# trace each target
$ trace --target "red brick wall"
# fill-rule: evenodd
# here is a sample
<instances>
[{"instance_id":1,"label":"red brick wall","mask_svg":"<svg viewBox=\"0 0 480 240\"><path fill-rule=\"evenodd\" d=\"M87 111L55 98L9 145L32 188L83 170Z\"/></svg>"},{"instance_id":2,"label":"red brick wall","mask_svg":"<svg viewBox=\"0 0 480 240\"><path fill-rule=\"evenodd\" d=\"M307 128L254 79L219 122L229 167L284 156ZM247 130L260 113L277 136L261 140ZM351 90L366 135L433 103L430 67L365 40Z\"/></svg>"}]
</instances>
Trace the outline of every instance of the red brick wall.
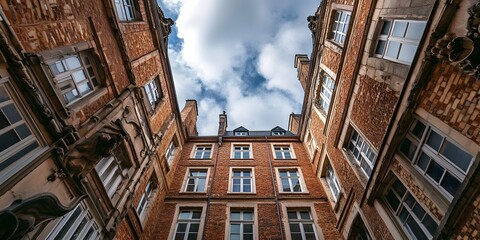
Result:
<instances>
[{"instance_id":1,"label":"red brick wall","mask_svg":"<svg viewBox=\"0 0 480 240\"><path fill-rule=\"evenodd\" d=\"M144 55L149 53L155 49L153 42L152 33L148 25L145 20L144 22L139 22L127 23L123 24L124 35L124 39L130 59L133 60L138 58Z\"/></svg>"},{"instance_id":2,"label":"red brick wall","mask_svg":"<svg viewBox=\"0 0 480 240\"><path fill-rule=\"evenodd\" d=\"M455 67L446 63L441 63L433 71L426 89L422 94L420 107L424 109L467 137L480 145L480 103L480 83L470 76L460 71Z\"/></svg>"},{"instance_id":3,"label":"red brick wall","mask_svg":"<svg viewBox=\"0 0 480 240\"><path fill-rule=\"evenodd\" d=\"M359 83L359 88L355 98L354 104L351 108L351 113L350 118L359 129L364 136L373 144L376 149L380 147L383 138L386 132L389 123L392 116L395 105L398 99L394 91L390 90L388 84L378 82L366 76L361 76Z\"/></svg>"},{"instance_id":4,"label":"red brick wall","mask_svg":"<svg viewBox=\"0 0 480 240\"><path fill-rule=\"evenodd\" d=\"M321 62L327 67L335 73L338 73L340 60L341 55L327 47L326 46L323 50Z\"/></svg>"},{"instance_id":5,"label":"red brick wall","mask_svg":"<svg viewBox=\"0 0 480 240\"><path fill-rule=\"evenodd\" d=\"M480 236L480 195L477 195L476 199L472 203L470 206L468 206L464 212L464 217L456 225L453 236L451 236L451 239L478 239Z\"/></svg>"}]
</instances>

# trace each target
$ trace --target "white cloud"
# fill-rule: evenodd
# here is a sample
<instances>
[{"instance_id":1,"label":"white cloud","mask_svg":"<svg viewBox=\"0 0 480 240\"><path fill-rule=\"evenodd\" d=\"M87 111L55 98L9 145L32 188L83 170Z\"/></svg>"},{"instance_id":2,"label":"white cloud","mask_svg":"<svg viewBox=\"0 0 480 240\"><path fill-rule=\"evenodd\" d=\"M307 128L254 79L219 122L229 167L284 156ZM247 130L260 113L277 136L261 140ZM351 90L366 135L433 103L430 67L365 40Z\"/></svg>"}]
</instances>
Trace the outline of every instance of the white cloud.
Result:
<instances>
[{"instance_id":1,"label":"white cloud","mask_svg":"<svg viewBox=\"0 0 480 240\"><path fill-rule=\"evenodd\" d=\"M311 35L307 27L306 17L314 13L319 3L314 0L295 1L287 0L204 0L200 1L162 0L163 5L171 12L178 13L175 26L178 31L178 36L183 42L178 52L170 50L170 58L180 105L183 106L183 101L188 98L196 98L199 105L199 118L198 127L200 134L215 135L218 127L218 115L223 110L227 111L230 130L242 125L252 130L261 130L270 129L277 125L287 128L288 114L292 112L299 112L303 91L296 77L296 70L293 66L295 53L309 53L311 46ZM246 69L247 61L251 61L255 59L256 71L267 80L263 84L255 84L256 89L249 89L252 80L241 79L253 74L243 74ZM217 102L212 95L204 96L202 88L208 92L214 91L224 102ZM255 91L255 95L250 91Z\"/></svg>"}]
</instances>

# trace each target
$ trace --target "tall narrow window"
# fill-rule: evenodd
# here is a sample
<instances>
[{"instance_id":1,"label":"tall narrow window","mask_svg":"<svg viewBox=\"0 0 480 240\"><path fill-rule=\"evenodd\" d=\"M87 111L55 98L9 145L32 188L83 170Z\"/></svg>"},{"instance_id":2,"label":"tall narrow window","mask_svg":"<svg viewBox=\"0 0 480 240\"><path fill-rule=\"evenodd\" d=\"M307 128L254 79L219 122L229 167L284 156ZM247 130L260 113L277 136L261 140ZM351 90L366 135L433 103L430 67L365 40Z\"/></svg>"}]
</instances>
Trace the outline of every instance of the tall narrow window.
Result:
<instances>
[{"instance_id":1,"label":"tall narrow window","mask_svg":"<svg viewBox=\"0 0 480 240\"><path fill-rule=\"evenodd\" d=\"M287 193L288 192L303 192L301 180L301 176L298 171L298 169L280 169L278 170L281 186L281 192Z\"/></svg>"},{"instance_id":2,"label":"tall narrow window","mask_svg":"<svg viewBox=\"0 0 480 240\"><path fill-rule=\"evenodd\" d=\"M155 108L160 101L163 95L162 96L162 92L160 88L160 83L158 77L157 77L152 80L146 83L145 87L145 91L150 105L152 109L156 109Z\"/></svg>"},{"instance_id":3,"label":"tall narrow window","mask_svg":"<svg viewBox=\"0 0 480 240\"><path fill-rule=\"evenodd\" d=\"M409 64L411 63L414 57L426 25L426 21L400 20L384 20L380 23L382 24L375 49L375 53L378 57L382 57L391 60Z\"/></svg>"},{"instance_id":4,"label":"tall narrow window","mask_svg":"<svg viewBox=\"0 0 480 240\"><path fill-rule=\"evenodd\" d=\"M99 227L97 223L94 219L92 215L85 206L81 203L74 209L61 218L54 228L51 231L47 239L50 240L77 239L87 239L89 240L100 239L101 236Z\"/></svg>"},{"instance_id":5,"label":"tall narrow window","mask_svg":"<svg viewBox=\"0 0 480 240\"><path fill-rule=\"evenodd\" d=\"M331 103L331 100L334 88L334 81L329 76L325 75L324 74L319 96L318 103L321 109L322 110L323 110L325 114L327 114Z\"/></svg>"},{"instance_id":6,"label":"tall narrow window","mask_svg":"<svg viewBox=\"0 0 480 240\"><path fill-rule=\"evenodd\" d=\"M22 159L26 159L25 156L39 147L39 145L37 141L16 105L11 96L7 90L6 85L2 84L0 78L0 174L0 182L4 181L3 177L6 177L13 174L13 172L8 173L6 172L11 171L14 166L18 166Z\"/></svg>"},{"instance_id":7,"label":"tall narrow window","mask_svg":"<svg viewBox=\"0 0 480 240\"><path fill-rule=\"evenodd\" d=\"M178 147L178 145L175 138L173 138L166 150L165 155L165 156L167 160L168 165L170 168L172 164L175 157L176 151Z\"/></svg>"},{"instance_id":8,"label":"tall narrow window","mask_svg":"<svg viewBox=\"0 0 480 240\"><path fill-rule=\"evenodd\" d=\"M287 211L289 228L290 228L291 239L306 240L314 239L318 239L315 229L315 225L309 210L300 210L288 209Z\"/></svg>"},{"instance_id":9,"label":"tall narrow window","mask_svg":"<svg viewBox=\"0 0 480 240\"><path fill-rule=\"evenodd\" d=\"M249 193L253 192L253 175L252 170L248 169L233 169L231 175L231 190L232 192L241 193Z\"/></svg>"},{"instance_id":10,"label":"tall narrow window","mask_svg":"<svg viewBox=\"0 0 480 240\"><path fill-rule=\"evenodd\" d=\"M48 63L48 65L53 75L55 84L63 97L66 104L69 104L84 97L93 91L98 85L98 81L95 72L93 58L91 53L87 51L84 51L79 53L64 56Z\"/></svg>"},{"instance_id":11,"label":"tall narrow window","mask_svg":"<svg viewBox=\"0 0 480 240\"><path fill-rule=\"evenodd\" d=\"M386 201L396 215L397 219L401 224L405 232L414 239L431 239L438 226L437 222L413 196L400 180L395 179L393 183L388 190L385 197Z\"/></svg>"},{"instance_id":12,"label":"tall narrow window","mask_svg":"<svg viewBox=\"0 0 480 240\"><path fill-rule=\"evenodd\" d=\"M134 0L114 0L117 13L118 17L120 21L130 21L136 19L136 15L135 10Z\"/></svg>"},{"instance_id":13,"label":"tall narrow window","mask_svg":"<svg viewBox=\"0 0 480 240\"><path fill-rule=\"evenodd\" d=\"M232 157L235 159L249 159L250 157L250 153L251 153L250 149L250 145L233 145L233 152Z\"/></svg>"},{"instance_id":14,"label":"tall narrow window","mask_svg":"<svg viewBox=\"0 0 480 240\"><path fill-rule=\"evenodd\" d=\"M274 145L275 160L276 159L293 159L292 151L290 146L278 145Z\"/></svg>"},{"instance_id":15,"label":"tall narrow window","mask_svg":"<svg viewBox=\"0 0 480 240\"><path fill-rule=\"evenodd\" d=\"M198 145L200 146L196 146L195 151L193 157L196 159L210 159L211 157L212 150L212 146L210 145Z\"/></svg>"},{"instance_id":16,"label":"tall narrow window","mask_svg":"<svg viewBox=\"0 0 480 240\"><path fill-rule=\"evenodd\" d=\"M370 176L377 157L375 153L372 148L356 130L352 129L352 134L350 140L348 144L348 150L353 156L357 163L368 177Z\"/></svg>"},{"instance_id":17,"label":"tall narrow window","mask_svg":"<svg viewBox=\"0 0 480 240\"><path fill-rule=\"evenodd\" d=\"M101 159L95 168L97 172L99 177L102 182L109 197L111 198L118 189L125 176L124 175L122 167L113 155L105 158Z\"/></svg>"},{"instance_id":18,"label":"tall narrow window","mask_svg":"<svg viewBox=\"0 0 480 240\"><path fill-rule=\"evenodd\" d=\"M412 124L405 138L400 146L400 151L411 164L439 189L451 199L455 195L464 179L473 161L473 156L461 148L451 139L447 137L443 133L416 119Z\"/></svg>"},{"instance_id":19,"label":"tall narrow window","mask_svg":"<svg viewBox=\"0 0 480 240\"><path fill-rule=\"evenodd\" d=\"M230 240L241 240L239 239L248 240L254 240L254 215L253 210L232 210L230 213Z\"/></svg>"},{"instance_id":20,"label":"tall narrow window","mask_svg":"<svg viewBox=\"0 0 480 240\"><path fill-rule=\"evenodd\" d=\"M334 197L335 201L337 201L339 196L340 196L340 191L341 189L339 184L335 173L333 170L332 166L328 163L327 167L326 178L329 188L331 192Z\"/></svg>"},{"instance_id":21,"label":"tall narrow window","mask_svg":"<svg viewBox=\"0 0 480 240\"><path fill-rule=\"evenodd\" d=\"M313 157L314 154L317 146L316 145L315 141L310 131L308 134L307 140L306 144L307 142L307 147L312 157Z\"/></svg>"},{"instance_id":22,"label":"tall narrow window","mask_svg":"<svg viewBox=\"0 0 480 240\"><path fill-rule=\"evenodd\" d=\"M344 44L349 25L351 14L351 12L337 10L339 11L335 11L335 14L332 27L331 34L331 39L336 42L342 45Z\"/></svg>"},{"instance_id":23,"label":"tall narrow window","mask_svg":"<svg viewBox=\"0 0 480 240\"><path fill-rule=\"evenodd\" d=\"M191 210L187 209L181 209L178 217L176 227L174 240L188 240L197 239L199 231L201 221L202 209L195 209Z\"/></svg>"},{"instance_id":24,"label":"tall narrow window","mask_svg":"<svg viewBox=\"0 0 480 240\"><path fill-rule=\"evenodd\" d=\"M208 170L204 169L200 169L202 170L189 170L189 171L185 188L185 192L205 192L206 190L206 184L208 172Z\"/></svg>"},{"instance_id":25,"label":"tall narrow window","mask_svg":"<svg viewBox=\"0 0 480 240\"><path fill-rule=\"evenodd\" d=\"M146 210L149 203L151 201L154 194L153 194L157 186L156 180L155 178L151 178L148 182L143 192L139 202L136 208L137 213L142 220L144 219L146 214L147 210Z\"/></svg>"}]
</instances>

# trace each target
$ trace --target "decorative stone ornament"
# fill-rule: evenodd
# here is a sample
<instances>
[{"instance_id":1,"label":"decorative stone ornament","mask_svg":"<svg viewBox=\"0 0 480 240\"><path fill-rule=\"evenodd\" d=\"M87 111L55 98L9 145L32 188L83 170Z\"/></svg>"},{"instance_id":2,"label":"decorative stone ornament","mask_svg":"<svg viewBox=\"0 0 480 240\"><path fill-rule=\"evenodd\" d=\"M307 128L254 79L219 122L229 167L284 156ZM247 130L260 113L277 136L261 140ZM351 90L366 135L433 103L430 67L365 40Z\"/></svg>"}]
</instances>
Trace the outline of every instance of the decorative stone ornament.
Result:
<instances>
[{"instance_id":1,"label":"decorative stone ornament","mask_svg":"<svg viewBox=\"0 0 480 240\"><path fill-rule=\"evenodd\" d=\"M437 40L435 46L431 49L431 53L439 59L448 61L455 65L466 73L478 79L480 78L480 1L468 9L469 17L467 21L467 32L466 36L455 37L455 33L446 33L441 39Z\"/></svg>"},{"instance_id":2,"label":"decorative stone ornament","mask_svg":"<svg viewBox=\"0 0 480 240\"><path fill-rule=\"evenodd\" d=\"M50 193L43 193L24 200L19 199L14 201L9 207L1 211L0 212L0 239L7 240L22 239L26 234L34 229L38 225L64 215L70 211L76 206L87 196L85 195L80 197L73 201L71 205L66 207L62 205L56 196Z\"/></svg>"}]
</instances>

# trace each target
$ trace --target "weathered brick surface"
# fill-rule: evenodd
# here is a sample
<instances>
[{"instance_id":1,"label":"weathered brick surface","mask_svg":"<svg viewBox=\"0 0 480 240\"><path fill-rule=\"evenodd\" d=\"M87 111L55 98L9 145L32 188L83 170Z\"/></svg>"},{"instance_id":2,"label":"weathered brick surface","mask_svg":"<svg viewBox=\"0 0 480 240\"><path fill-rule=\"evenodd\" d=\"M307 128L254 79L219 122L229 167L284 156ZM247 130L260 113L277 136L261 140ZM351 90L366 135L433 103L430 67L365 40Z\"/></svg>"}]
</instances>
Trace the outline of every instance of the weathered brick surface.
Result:
<instances>
[{"instance_id":1,"label":"weathered brick surface","mask_svg":"<svg viewBox=\"0 0 480 240\"><path fill-rule=\"evenodd\" d=\"M477 143L480 143L480 83L470 76L458 70L456 67L446 63L440 63L431 74L430 80L426 89L423 93L420 107L424 109L467 137Z\"/></svg>"},{"instance_id":2,"label":"weathered brick surface","mask_svg":"<svg viewBox=\"0 0 480 240\"><path fill-rule=\"evenodd\" d=\"M476 239L480 238L480 195L477 195L475 199L470 206L468 206L464 212L465 216L458 223L453 231L454 233L451 239L461 240L470 239Z\"/></svg>"},{"instance_id":3,"label":"weathered brick surface","mask_svg":"<svg viewBox=\"0 0 480 240\"><path fill-rule=\"evenodd\" d=\"M195 100L187 100L185 104L185 106L182 110L181 115L182 121L184 124L187 132L189 136L194 136L198 134L196 126L198 112L196 102Z\"/></svg>"},{"instance_id":4,"label":"weathered brick surface","mask_svg":"<svg viewBox=\"0 0 480 240\"><path fill-rule=\"evenodd\" d=\"M161 67L158 54L155 54L155 55L143 61L137 65L133 67L133 71L138 85L143 86L155 76L161 69Z\"/></svg>"},{"instance_id":5,"label":"weathered brick surface","mask_svg":"<svg viewBox=\"0 0 480 240\"><path fill-rule=\"evenodd\" d=\"M329 202L324 202L322 203L316 203L314 206L317 213L317 221L321 228L325 239L341 239L341 238L336 227L336 222L337 224L336 218L332 210L331 211L331 206ZM318 215L319 212L322 215Z\"/></svg>"},{"instance_id":6,"label":"weathered brick surface","mask_svg":"<svg viewBox=\"0 0 480 240\"><path fill-rule=\"evenodd\" d=\"M124 40L129 54L129 58L132 60L136 59L154 50L155 48L153 43L152 34L146 22L136 22L132 23L128 23L123 25L124 31Z\"/></svg>"},{"instance_id":7,"label":"weathered brick surface","mask_svg":"<svg viewBox=\"0 0 480 240\"><path fill-rule=\"evenodd\" d=\"M115 240L130 240L135 238L133 233L132 233L131 229L128 225L127 221L125 219L124 222L123 220L118 228L117 227L116 233L114 237Z\"/></svg>"},{"instance_id":8,"label":"weathered brick surface","mask_svg":"<svg viewBox=\"0 0 480 240\"><path fill-rule=\"evenodd\" d=\"M378 82L368 77L364 76L360 78L358 91L355 97L354 103L351 109L351 113L350 118L369 141L373 144L377 150L381 145L389 123L392 116L395 105L398 99L394 92L389 88L388 84Z\"/></svg>"},{"instance_id":9,"label":"weathered brick surface","mask_svg":"<svg viewBox=\"0 0 480 240\"><path fill-rule=\"evenodd\" d=\"M208 221L206 229L204 235L205 233L205 239L220 240L225 239L225 227L227 215L226 209L226 205L224 204L212 203L210 206L208 214Z\"/></svg>"},{"instance_id":10,"label":"weathered brick surface","mask_svg":"<svg viewBox=\"0 0 480 240\"><path fill-rule=\"evenodd\" d=\"M326 46L323 50L321 62L327 67L335 73L338 73L340 60L341 55L338 53L327 47Z\"/></svg>"},{"instance_id":11,"label":"weathered brick surface","mask_svg":"<svg viewBox=\"0 0 480 240\"><path fill-rule=\"evenodd\" d=\"M281 231L280 233L276 204L258 204L258 210L257 208L259 218L258 220L259 230L258 228L259 239L281 239Z\"/></svg>"}]
</instances>

